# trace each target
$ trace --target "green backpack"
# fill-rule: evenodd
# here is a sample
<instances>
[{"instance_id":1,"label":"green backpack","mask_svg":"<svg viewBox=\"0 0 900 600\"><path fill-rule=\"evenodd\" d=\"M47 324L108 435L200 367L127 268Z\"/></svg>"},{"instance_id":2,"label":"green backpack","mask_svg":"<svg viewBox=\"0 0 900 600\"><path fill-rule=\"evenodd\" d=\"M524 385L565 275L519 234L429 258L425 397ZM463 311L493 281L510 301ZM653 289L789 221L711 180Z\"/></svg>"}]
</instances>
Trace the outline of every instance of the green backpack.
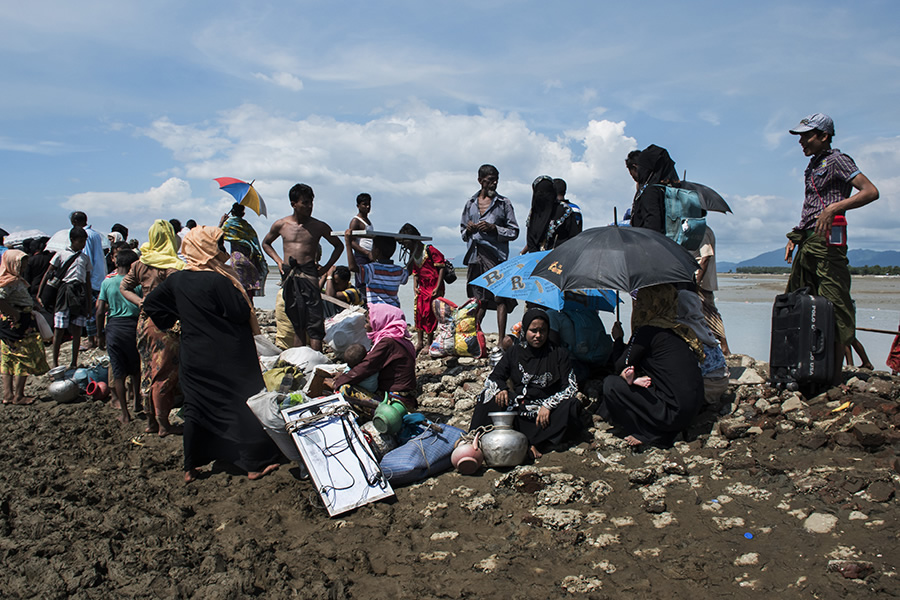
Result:
<instances>
[{"instance_id":1,"label":"green backpack","mask_svg":"<svg viewBox=\"0 0 900 600\"><path fill-rule=\"evenodd\" d=\"M700 248L707 227L699 196L696 191L667 186L659 186L665 189L665 235L689 251L694 251Z\"/></svg>"}]
</instances>

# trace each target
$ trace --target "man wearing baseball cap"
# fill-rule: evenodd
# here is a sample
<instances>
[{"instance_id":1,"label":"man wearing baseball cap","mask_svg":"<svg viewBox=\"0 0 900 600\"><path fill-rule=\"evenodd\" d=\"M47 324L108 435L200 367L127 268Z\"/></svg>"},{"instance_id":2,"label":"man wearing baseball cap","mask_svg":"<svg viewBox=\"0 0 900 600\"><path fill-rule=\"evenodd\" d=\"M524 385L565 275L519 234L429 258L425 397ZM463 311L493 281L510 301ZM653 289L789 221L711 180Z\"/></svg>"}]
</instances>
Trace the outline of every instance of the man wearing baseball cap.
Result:
<instances>
[{"instance_id":1,"label":"man wearing baseball cap","mask_svg":"<svg viewBox=\"0 0 900 600\"><path fill-rule=\"evenodd\" d=\"M869 179L859 170L852 158L831 147L835 131L833 120L825 114L815 113L803 119L790 133L799 136L799 142L805 155L811 157L805 172L805 196L799 224L789 233L785 254L785 261L793 264L786 292L808 287L813 295L826 297L833 303L837 328L837 344L835 356L835 382L839 379L844 350L855 338L855 311L850 295L851 279L848 266L846 240L840 245L829 244L834 217L875 201L879 196L879 192ZM798 253L793 256L795 247Z\"/></svg>"}]
</instances>

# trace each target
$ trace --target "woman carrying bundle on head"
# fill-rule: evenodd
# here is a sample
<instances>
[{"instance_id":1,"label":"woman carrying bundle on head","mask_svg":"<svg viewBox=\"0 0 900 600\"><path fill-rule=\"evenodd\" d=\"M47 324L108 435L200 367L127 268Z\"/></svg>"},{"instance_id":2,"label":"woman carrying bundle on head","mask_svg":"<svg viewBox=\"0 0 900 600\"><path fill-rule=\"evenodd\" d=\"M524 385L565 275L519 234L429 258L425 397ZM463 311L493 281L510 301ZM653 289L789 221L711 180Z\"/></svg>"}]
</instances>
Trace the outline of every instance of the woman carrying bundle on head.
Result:
<instances>
[{"instance_id":1,"label":"woman carrying bundle on head","mask_svg":"<svg viewBox=\"0 0 900 600\"><path fill-rule=\"evenodd\" d=\"M437 320L433 308L433 301L444 294L444 277L449 265L441 252L432 246L417 240L401 240L400 243L405 252L409 254L406 270L414 275L415 287L414 326L417 332L416 353L431 345L437 324ZM411 223L406 223L399 230L399 234L421 236L420 232Z\"/></svg>"},{"instance_id":2,"label":"woman carrying bundle on head","mask_svg":"<svg viewBox=\"0 0 900 600\"><path fill-rule=\"evenodd\" d=\"M528 436L533 458L540 458L539 445L558 445L581 428L579 403L576 397L578 389L568 352L549 340L549 317L542 309L529 309L522 319L523 339L507 350L487 380L474 410L470 430L490 424L489 412L509 411L517 413L514 428Z\"/></svg>"},{"instance_id":3,"label":"woman carrying bundle on head","mask_svg":"<svg viewBox=\"0 0 900 600\"><path fill-rule=\"evenodd\" d=\"M268 269L257 234L251 225L244 219L245 207L239 203L234 203L229 213L221 217L219 227L224 231L224 240L230 243L231 257L231 263L241 283L249 298L265 296L265 285Z\"/></svg>"}]
</instances>

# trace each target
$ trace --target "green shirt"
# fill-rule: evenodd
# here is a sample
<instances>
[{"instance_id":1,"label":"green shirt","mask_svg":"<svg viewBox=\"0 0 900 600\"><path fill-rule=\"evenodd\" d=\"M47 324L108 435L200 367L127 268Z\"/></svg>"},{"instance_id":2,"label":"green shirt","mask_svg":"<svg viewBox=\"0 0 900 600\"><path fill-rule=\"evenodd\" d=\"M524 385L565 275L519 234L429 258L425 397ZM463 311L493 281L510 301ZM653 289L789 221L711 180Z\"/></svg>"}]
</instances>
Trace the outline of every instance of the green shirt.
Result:
<instances>
[{"instance_id":1,"label":"green shirt","mask_svg":"<svg viewBox=\"0 0 900 600\"><path fill-rule=\"evenodd\" d=\"M123 297L120 291L120 284L124 276L119 274L106 278L102 283L99 298L99 300L106 302L108 306L108 318L126 317L137 318L140 311L139 307ZM136 294L140 290L135 290Z\"/></svg>"}]
</instances>

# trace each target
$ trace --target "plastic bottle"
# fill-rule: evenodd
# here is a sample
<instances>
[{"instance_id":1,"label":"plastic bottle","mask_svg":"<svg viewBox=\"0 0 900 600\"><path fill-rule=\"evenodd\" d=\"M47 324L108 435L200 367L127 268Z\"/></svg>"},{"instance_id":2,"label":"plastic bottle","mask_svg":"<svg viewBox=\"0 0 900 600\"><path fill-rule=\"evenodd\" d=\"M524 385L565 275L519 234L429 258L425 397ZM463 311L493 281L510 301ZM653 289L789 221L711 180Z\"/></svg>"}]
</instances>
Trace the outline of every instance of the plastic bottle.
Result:
<instances>
[{"instance_id":1,"label":"plastic bottle","mask_svg":"<svg viewBox=\"0 0 900 600\"><path fill-rule=\"evenodd\" d=\"M831 231L827 241L827 245L832 246L847 246L847 222L844 215L835 215L831 227Z\"/></svg>"}]
</instances>

